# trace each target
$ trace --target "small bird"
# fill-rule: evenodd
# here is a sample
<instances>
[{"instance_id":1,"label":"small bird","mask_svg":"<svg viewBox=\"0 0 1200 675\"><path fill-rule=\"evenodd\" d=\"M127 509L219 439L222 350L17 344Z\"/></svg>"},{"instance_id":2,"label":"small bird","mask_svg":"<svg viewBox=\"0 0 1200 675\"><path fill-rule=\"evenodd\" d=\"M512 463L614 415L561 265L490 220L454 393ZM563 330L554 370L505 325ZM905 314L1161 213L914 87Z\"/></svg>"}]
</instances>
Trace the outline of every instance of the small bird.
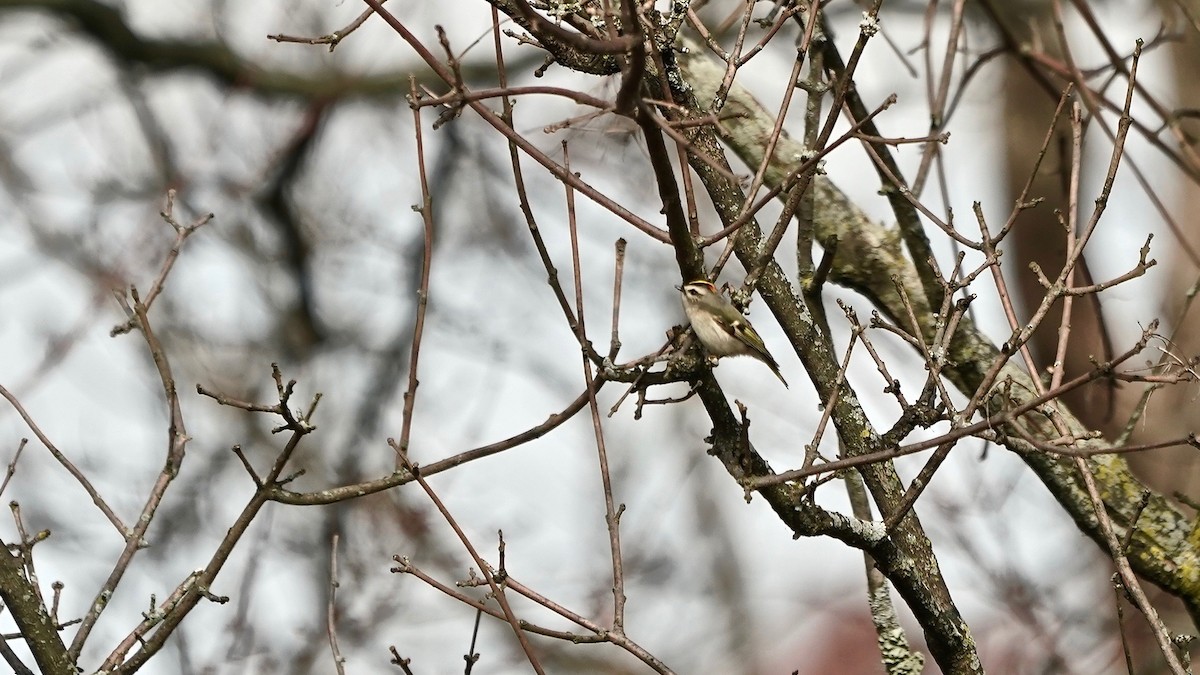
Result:
<instances>
[{"instance_id":1,"label":"small bird","mask_svg":"<svg viewBox=\"0 0 1200 675\"><path fill-rule=\"evenodd\" d=\"M787 388L787 383L781 374L777 363L752 325L718 290L712 283L706 280L696 280L676 288L681 291L682 304L694 333L710 357L747 355L764 362Z\"/></svg>"}]
</instances>

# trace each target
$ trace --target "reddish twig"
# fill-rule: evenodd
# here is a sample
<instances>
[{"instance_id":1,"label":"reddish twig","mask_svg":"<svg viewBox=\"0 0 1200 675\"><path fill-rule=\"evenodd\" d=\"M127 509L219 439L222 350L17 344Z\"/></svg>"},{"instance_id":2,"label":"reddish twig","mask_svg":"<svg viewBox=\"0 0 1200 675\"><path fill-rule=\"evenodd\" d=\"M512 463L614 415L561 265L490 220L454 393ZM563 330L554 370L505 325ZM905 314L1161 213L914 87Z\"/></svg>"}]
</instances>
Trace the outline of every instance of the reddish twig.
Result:
<instances>
[{"instance_id":1,"label":"reddish twig","mask_svg":"<svg viewBox=\"0 0 1200 675\"><path fill-rule=\"evenodd\" d=\"M497 579L491 567L479 554L444 503L426 481L419 466L411 462L403 448L390 437L387 442L394 449L403 468L410 473L451 528L486 580L494 597L500 606L504 618L512 629L526 657L534 671L540 675L544 675L544 671L526 636L522 621L517 618L507 599L501 580Z\"/></svg>"},{"instance_id":2,"label":"reddish twig","mask_svg":"<svg viewBox=\"0 0 1200 675\"><path fill-rule=\"evenodd\" d=\"M612 590L614 599L612 631L619 635L624 634L624 609L626 600L619 528L624 505L618 508L614 505L613 490L600 412L597 401L591 361L587 357L587 340L584 313L582 274L579 247L577 220L574 205L573 190L566 186L566 203L571 246L576 315L578 319L577 338L582 350L583 374L587 385L588 401L596 447L605 505L605 517L609 538L613 584ZM568 146L563 143L564 163L569 164Z\"/></svg>"}]
</instances>

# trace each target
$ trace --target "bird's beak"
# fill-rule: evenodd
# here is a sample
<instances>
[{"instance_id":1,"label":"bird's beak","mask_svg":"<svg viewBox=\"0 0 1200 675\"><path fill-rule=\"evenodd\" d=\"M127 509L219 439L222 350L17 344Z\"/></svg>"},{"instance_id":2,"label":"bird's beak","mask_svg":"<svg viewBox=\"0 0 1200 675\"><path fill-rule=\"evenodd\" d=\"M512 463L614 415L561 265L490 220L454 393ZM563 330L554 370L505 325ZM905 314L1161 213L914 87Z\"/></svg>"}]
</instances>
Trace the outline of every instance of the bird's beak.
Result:
<instances>
[{"instance_id":1,"label":"bird's beak","mask_svg":"<svg viewBox=\"0 0 1200 675\"><path fill-rule=\"evenodd\" d=\"M682 292L683 288L682 285L678 285L674 286L675 289Z\"/></svg>"}]
</instances>

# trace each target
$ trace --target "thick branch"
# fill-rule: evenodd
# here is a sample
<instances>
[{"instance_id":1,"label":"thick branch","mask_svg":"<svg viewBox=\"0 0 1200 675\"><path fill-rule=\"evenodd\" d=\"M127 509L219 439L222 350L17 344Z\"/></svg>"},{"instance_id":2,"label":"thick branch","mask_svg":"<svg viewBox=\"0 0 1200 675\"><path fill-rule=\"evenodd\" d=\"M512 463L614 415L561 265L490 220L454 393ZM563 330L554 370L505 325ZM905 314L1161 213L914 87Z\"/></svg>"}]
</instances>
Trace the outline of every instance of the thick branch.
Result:
<instances>
[{"instance_id":1,"label":"thick branch","mask_svg":"<svg viewBox=\"0 0 1200 675\"><path fill-rule=\"evenodd\" d=\"M982 673L971 634L952 600L940 572L931 545L914 514L901 520L894 537L883 538L867 549L920 620L931 652L945 673ZM772 260L758 281L758 289L802 361L821 400L832 401L835 408L833 419L850 454L864 454L878 449L881 443L853 390L838 378L839 364L832 346L818 328L804 300L796 296L779 266ZM689 155L691 168L699 175L725 226L739 218L747 196L728 176L733 174L712 126L688 127L687 134L693 150ZM696 50L683 63L683 80L691 83L692 89L674 88L675 103L701 118L708 113L698 101L711 100L716 90L707 86L721 79L709 80L696 63L719 69ZM899 502L904 489L890 461L861 468L865 482L886 518L889 506ZM794 488L762 491L777 513L800 535L814 535L795 515L804 510L801 491ZM758 262L762 230L752 218L739 229L734 239L735 254L748 269ZM699 389L714 422L714 452L721 456L721 439L740 434L740 425L715 413L729 409L723 398L710 401L704 386ZM735 95L747 96L736 84L731 90L725 110L730 113ZM730 448L746 461L746 449L732 437ZM753 136L758 148L771 136L765 133ZM793 152L781 153L788 158L802 156L793 146ZM773 125L761 119L759 129L772 129ZM759 166L759 161L743 157L751 166ZM918 282L913 297L923 297ZM668 73L667 82L677 81ZM741 126L737 124L722 125L727 128ZM820 534L837 535L830 530ZM709 161L697 159L705 154Z\"/></svg>"},{"instance_id":2,"label":"thick branch","mask_svg":"<svg viewBox=\"0 0 1200 675\"><path fill-rule=\"evenodd\" d=\"M814 181L817 196L814 226L818 241L837 236L839 254L829 279L862 293L892 320L903 325L908 315L896 286L905 288L924 332L932 332L937 317L926 302L915 266L903 253L897 231L873 222L828 180ZM1183 513L1163 496L1153 493L1132 537L1128 559L1136 572L1184 600L1194 619L1200 619L1200 559L1195 542L1190 538L1191 524ZM1103 537L1079 474L1062 457L1034 451L1011 433L1004 445L1021 456L1085 533L1100 543ZM989 367L1002 352L965 316L954 336L944 373L962 393L973 396ZM1105 455L1087 459L1100 484L1101 493L1120 536L1125 536L1146 488L1132 475L1123 456ZM753 133L753 129L770 129L774 118L746 89L734 84L725 110L734 105L741 118L738 125L724 125L722 138L744 162L755 167L761 161L766 135ZM701 99L719 85L722 69L695 49L680 64ZM791 158L799 156L805 148L785 135L778 140L765 183L776 186L788 173ZM1010 382L1016 406L1035 395L1028 373L1012 364L1005 366L996 383ZM1034 438L1054 439L1061 435L1050 425L1026 415L1019 423ZM1059 402L1049 404L1077 438L1086 437L1089 431ZM1104 448L1108 442L1096 439L1083 444L1092 449Z\"/></svg>"},{"instance_id":3,"label":"thick branch","mask_svg":"<svg viewBox=\"0 0 1200 675\"><path fill-rule=\"evenodd\" d=\"M47 610L39 600L40 595L30 587L30 582L24 574L21 559L8 551L6 547L0 544L0 599L11 615L42 673L57 675L74 675L76 671L55 625Z\"/></svg>"}]
</instances>

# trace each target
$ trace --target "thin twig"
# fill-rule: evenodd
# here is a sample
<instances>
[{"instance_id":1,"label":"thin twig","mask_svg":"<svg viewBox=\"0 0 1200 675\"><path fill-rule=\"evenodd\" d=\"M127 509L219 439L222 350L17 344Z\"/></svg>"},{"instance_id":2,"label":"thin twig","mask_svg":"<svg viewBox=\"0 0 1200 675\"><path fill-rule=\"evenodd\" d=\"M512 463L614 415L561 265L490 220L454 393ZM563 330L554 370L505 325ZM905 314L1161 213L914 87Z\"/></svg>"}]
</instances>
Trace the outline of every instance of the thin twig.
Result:
<instances>
[{"instance_id":1,"label":"thin twig","mask_svg":"<svg viewBox=\"0 0 1200 675\"><path fill-rule=\"evenodd\" d=\"M583 287L576 213L573 192L570 187L566 185L566 203L571 246L576 315L578 321L577 338L581 347L583 374L588 387L588 404L591 417L605 504L605 519L609 537L613 584L613 618L612 631L620 635L624 633L624 610L626 599L624 591L624 579L619 527L624 505L617 507L614 503L612 484L601 416L597 401L591 361L587 357L587 342L583 298ZM568 146L563 142L564 163L569 164Z\"/></svg>"},{"instance_id":2,"label":"thin twig","mask_svg":"<svg viewBox=\"0 0 1200 675\"><path fill-rule=\"evenodd\" d=\"M403 397L402 428L398 445L406 455L408 450L418 381L418 365L428 301L434 236L434 227L431 195L425 166L424 145L420 107L414 104L419 98L416 87L416 80L414 75L410 80L410 98L414 121L414 132L416 144L416 157L421 193L421 204L414 209L421 214L423 229L423 249L421 275L417 295L417 304L408 369L408 385ZM396 468L400 468L399 459Z\"/></svg>"},{"instance_id":3,"label":"thin twig","mask_svg":"<svg viewBox=\"0 0 1200 675\"><path fill-rule=\"evenodd\" d=\"M15 473L17 464L25 447L27 446L28 438L22 438L19 442L18 447L12 459L9 463L2 483L0 483L0 496L4 493Z\"/></svg>"},{"instance_id":4,"label":"thin twig","mask_svg":"<svg viewBox=\"0 0 1200 675\"><path fill-rule=\"evenodd\" d=\"M13 407L32 432L57 461L67 470L84 489L91 498L93 502L113 525L124 539L129 536L129 531L87 478L49 439L42 431L27 412L16 397L0 384L0 396L6 399Z\"/></svg>"},{"instance_id":5,"label":"thin twig","mask_svg":"<svg viewBox=\"0 0 1200 675\"><path fill-rule=\"evenodd\" d=\"M322 44L328 44L331 54L339 43L356 30L373 14L373 10L369 9L363 12L351 22L341 29L320 37L312 38L299 37L280 34L272 34L267 36L268 39L285 43L296 43L313 45ZM379 0L381 5L388 0Z\"/></svg>"},{"instance_id":6,"label":"thin twig","mask_svg":"<svg viewBox=\"0 0 1200 675\"><path fill-rule=\"evenodd\" d=\"M540 675L544 675L544 671L525 633L522 621L518 619L509 602L500 581L493 572L490 565L482 558L444 503L424 478L420 468L410 460L402 448L392 439L388 439L388 443L395 451L404 469L410 473L426 494L455 534L487 581L493 596L500 605L503 617L512 629L526 657L534 671Z\"/></svg>"},{"instance_id":7,"label":"thin twig","mask_svg":"<svg viewBox=\"0 0 1200 675\"><path fill-rule=\"evenodd\" d=\"M553 160L480 101L468 101L468 106L486 122L507 138L523 152L543 166L554 176L572 187L615 215L656 240L667 244L671 241L670 236L664 231L628 210ZM450 70L394 15L381 7L379 0L362 0L366 4L373 8L387 24L395 30L435 74L447 84L453 86L455 79Z\"/></svg>"},{"instance_id":8,"label":"thin twig","mask_svg":"<svg viewBox=\"0 0 1200 675\"><path fill-rule=\"evenodd\" d=\"M345 675L345 659L341 653L338 641L336 625L336 597L339 586L338 569L338 552L339 534L335 532L331 537L329 585L326 614L326 628L336 672L340 675Z\"/></svg>"},{"instance_id":9,"label":"thin twig","mask_svg":"<svg viewBox=\"0 0 1200 675\"><path fill-rule=\"evenodd\" d=\"M623 275L625 259L626 240L622 238L615 243L615 262L612 317L610 347L607 360L612 361L616 359L621 346L619 335L619 321ZM0 486L0 494L4 490Z\"/></svg>"}]
</instances>

